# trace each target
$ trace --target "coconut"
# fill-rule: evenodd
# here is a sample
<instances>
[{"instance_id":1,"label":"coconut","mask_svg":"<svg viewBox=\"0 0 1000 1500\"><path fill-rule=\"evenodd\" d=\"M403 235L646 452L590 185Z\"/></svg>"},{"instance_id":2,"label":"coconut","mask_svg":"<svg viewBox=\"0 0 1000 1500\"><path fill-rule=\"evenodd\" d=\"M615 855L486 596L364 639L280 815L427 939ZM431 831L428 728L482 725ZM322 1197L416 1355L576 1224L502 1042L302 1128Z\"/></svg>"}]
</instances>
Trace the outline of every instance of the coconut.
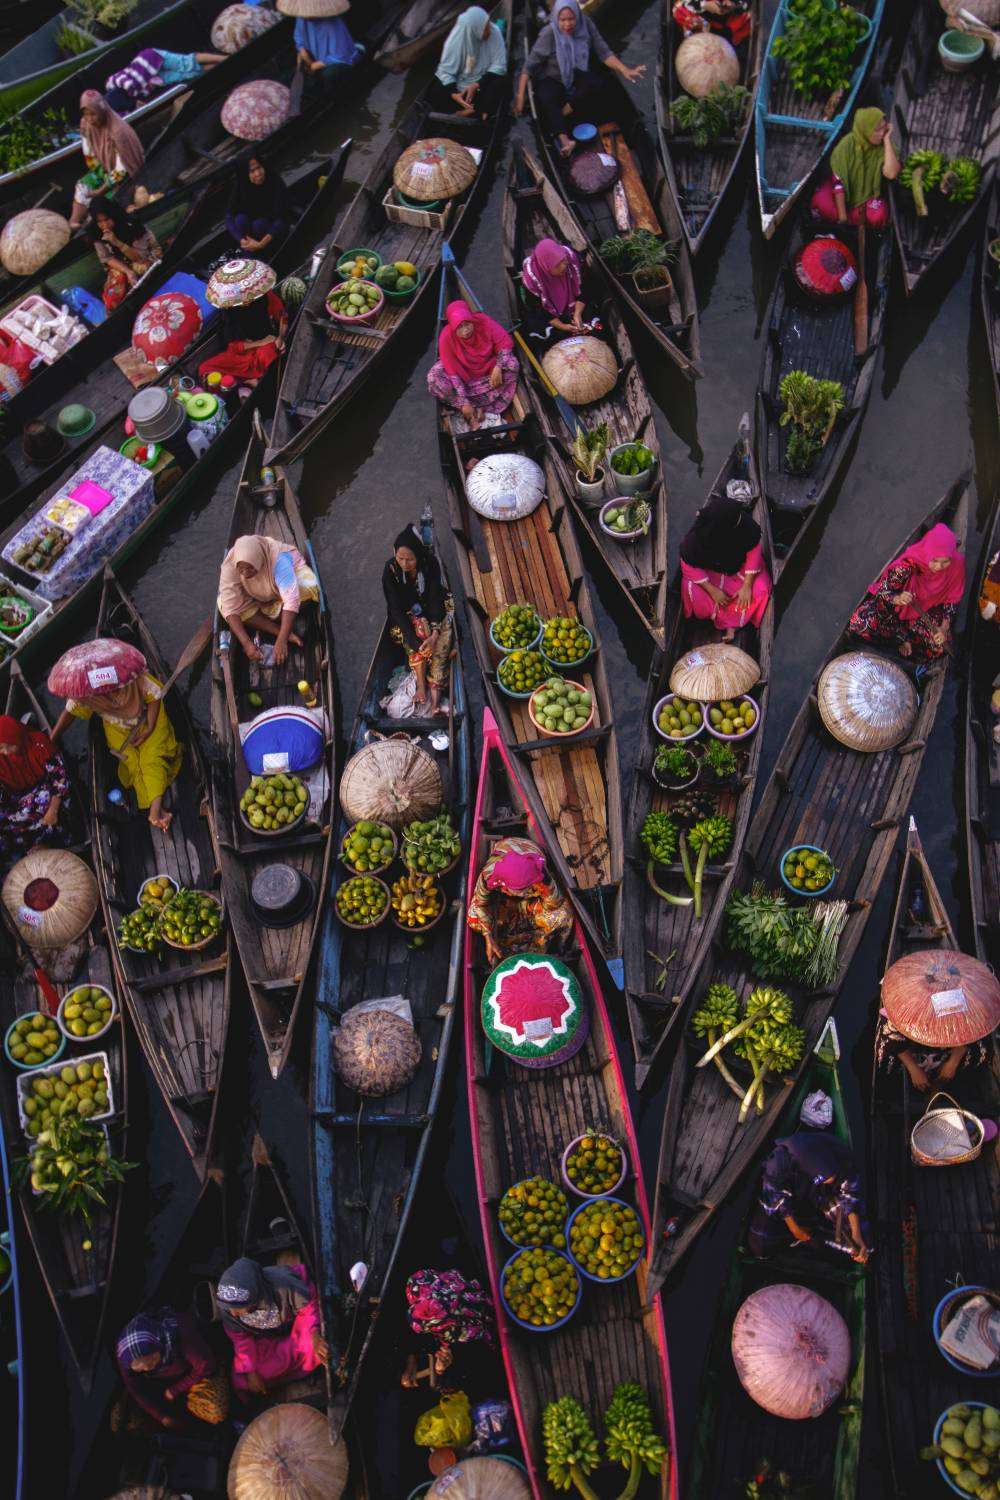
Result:
<instances>
[{"instance_id":1,"label":"coconut","mask_svg":"<svg viewBox=\"0 0 1000 1500\"><path fill-rule=\"evenodd\" d=\"M739 83L740 67L736 51L726 39L712 32L690 34L679 46L675 55L675 69L678 81L686 93L696 98L704 98L721 86L731 87Z\"/></svg>"}]
</instances>

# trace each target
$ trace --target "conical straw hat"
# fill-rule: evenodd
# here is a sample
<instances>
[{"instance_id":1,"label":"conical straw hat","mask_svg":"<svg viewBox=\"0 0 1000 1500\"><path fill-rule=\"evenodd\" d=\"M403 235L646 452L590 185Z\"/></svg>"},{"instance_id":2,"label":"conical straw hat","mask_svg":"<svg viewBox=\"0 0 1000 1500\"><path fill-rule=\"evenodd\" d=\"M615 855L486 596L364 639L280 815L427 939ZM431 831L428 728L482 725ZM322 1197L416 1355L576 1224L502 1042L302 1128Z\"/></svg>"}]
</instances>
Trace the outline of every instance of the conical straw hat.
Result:
<instances>
[{"instance_id":1,"label":"conical straw hat","mask_svg":"<svg viewBox=\"0 0 1000 1500\"><path fill-rule=\"evenodd\" d=\"M967 1045L989 1035L1000 1023L1000 983L987 965L963 953L949 950L932 950L907 954L895 962L883 977L881 995L883 1007L893 1027L908 1039L925 1046L945 1048Z\"/></svg>"},{"instance_id":2,"label":"conical straw hat","mask_svg":"<svg viewBox=\"0 0 1000 1500\"><path fill-rule=\"evenodd\" d=\"M822 671L817 688L819 711L823 723L834 738L849 748L868 753L886 750L904 741L915 720L918 702L914 684L903 668L886 657L861 651L847 653L836 658Z\"/></svg>"},{"instance_id":3,"label":"conical straw hat","mask_svg":"<svg viewBox=\"0 0 1000 1500\"><path fill-rule=\"evenodd\" d=\"M759 664L747 653L728 643L716 642L702 645L692 649L679 658L672 668L669 681L670 691L688 699L704 702L711 702L726 698L732 699L748 692L760 678Z\"/></svg>"}]
</instances>

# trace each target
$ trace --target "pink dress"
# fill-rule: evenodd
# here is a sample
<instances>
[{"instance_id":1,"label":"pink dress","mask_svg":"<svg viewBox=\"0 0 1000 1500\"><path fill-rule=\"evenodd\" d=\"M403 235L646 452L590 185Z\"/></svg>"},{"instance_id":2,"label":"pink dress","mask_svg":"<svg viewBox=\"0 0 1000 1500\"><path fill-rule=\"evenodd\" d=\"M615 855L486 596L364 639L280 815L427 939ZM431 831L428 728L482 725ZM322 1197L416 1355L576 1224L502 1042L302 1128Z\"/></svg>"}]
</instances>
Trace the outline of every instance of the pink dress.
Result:
<instances>
[{"instance_id":1,"label":"pink dress","mask_svg":"<svg viewBox=\"0 0 1000 1500\"><path fill-rule=\"evenodd\" d=\"M306 1267L300 1264L287 1267L310 1287L310 1299L299 1309L289 1332L277 1334L244 1332L226 1324L226 1331L233 1345L232 1385L239 1394L249 1393L248 1375L256 1373L268 1388L311 1372L321 1364L313 1345L313 1335L319 1328L319 1314L316 1290L309 1279Z\"/></svg>"},{"instance_id":2,"label":"pink dress","mask_svg":"<svg viewBox=\"0 0 1000 1500\"><path fill-rule=\"evenodd\" d=\"M764 563L762 550L759 542L746 556L742 569L733 576L692 567L681 559L681 597L685 617L709 620L720 630L738 629L749 624L758 629L774 586ZM733 605L726 607L718 605L702 587L706 583L724 592L729 599L735 599L747 575L753 579L750 604L746 612Z\"/></svg>"}]
</instances>

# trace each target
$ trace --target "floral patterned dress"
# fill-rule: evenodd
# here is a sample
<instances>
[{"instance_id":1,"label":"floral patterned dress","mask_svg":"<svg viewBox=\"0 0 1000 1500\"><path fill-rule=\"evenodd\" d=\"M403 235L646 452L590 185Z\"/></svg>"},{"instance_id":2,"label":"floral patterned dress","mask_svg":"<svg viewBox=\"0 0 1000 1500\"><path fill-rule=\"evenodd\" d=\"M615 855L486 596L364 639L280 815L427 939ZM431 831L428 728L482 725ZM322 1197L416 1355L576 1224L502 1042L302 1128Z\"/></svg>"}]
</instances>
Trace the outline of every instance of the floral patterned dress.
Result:
<instances>
[{"instance_id":1,"label":"floral patterned dress","mask_svg":"<svg viewBox=\"0 0 1000 1500\"><path fill-rule=\"evenodd\" d=\"M478 377L470 382L449 374L440 360L433 365L427 376L428 388L433 397L458 410L467 405L480 413L503 413L511 403L515 393L519 372L518 356L511 350L499 350L496 362L499 366L503 377L500 386L495 389L490 385L489 376Z\"/></svg>"},{"instance_id":2,"label":"floral patterned dress","mask_svg":"<svg viewBox=\"0 0 1000 1500\"><path fill-rule=\"evenodd\" d=\"M58 847L65 843L70 782L62 756L55 752L45 766L42 778L37 785L23 792L17 792L0 785L0 866L42 843ZM54 827L43 826L41 820L54 797L63 798L59 818Z\"/></svg>"},{"instance_id":3,"label":"floral patterned dress","mask_svg":"<svg viewBox=\"0 0 1000 1500\"><path fill-rule=\"evenodd\" d=\"M546 951L553 937L572 932L574 921L573 907L552 882L542 880L516 893L490 887L488 880L498 862L508 853L538 854L538 847L529 840L511 837L498 841L479 874L470 904L467 921L470 928L490 938L504 957L519 952Z\"/></svg>"},{"instance_id":4,"label":"floral patterned dress","mask_svg":"<svg viewBox=\"0 0 1000 1500\"><path fill-rule=\"evenodd\" d=\"M414 1334L430 1337L440 1344L459 1344L482 1340L492 1345L494 1341L494 1316L492 1299L477 1280L467 1280L456 1270L440 1271L424 1269L411 1274L406 1284L405 1292L409 1325Z\"/></svg>"},{"instance_id":5,"label":"floral patterned dress","mask_svg":"<svg viewBox=\"0 0 1000 1500\"><path fill-rule=\"evenodd\" d=\"M935 605L917 620L903 621L892 601L896 595L911 590L911 581L918 570L913 562L901 560L887 571L875 593L867 594L851 618L849 631L863 640L886 643L899 647L905 644L910 646L909 658L916 661L928 661L940 658L943 649L932 640L932 632L947 621L950 627L957 612L957 604Z\"/></svg>"}]
</instances>

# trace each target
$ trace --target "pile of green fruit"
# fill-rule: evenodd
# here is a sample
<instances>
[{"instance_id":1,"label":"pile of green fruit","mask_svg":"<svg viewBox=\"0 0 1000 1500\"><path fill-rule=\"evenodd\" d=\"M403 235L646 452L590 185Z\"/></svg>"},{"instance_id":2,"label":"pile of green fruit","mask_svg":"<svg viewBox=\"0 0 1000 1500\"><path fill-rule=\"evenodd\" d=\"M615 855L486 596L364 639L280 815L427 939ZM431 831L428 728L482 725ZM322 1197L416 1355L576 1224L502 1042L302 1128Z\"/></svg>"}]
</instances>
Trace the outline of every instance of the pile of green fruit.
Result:
<instances>
[{"instance_id":1,"label":"pile of green fruit","mask_svg":"<svg viewBox=\"0 0 1000 1500\"><path fill-rule=\"evenodd\" d=\"M541 684L549 672L548 664L538 651L517 649L502 659L498 668L498 677L502 685L509 691L520 694L528 694Z\"/></svg>"},{"instance_id":2,"label":"pile of green fruit","mask_svg":"<svg viewBox=\"0 0 1000 1500\"><path fill-rule=\"evenodd\" d=\"M10 1056L21 1065L36 1066L43 1064L54 1056L60 1045L60 1035L54 1019L39 1012L30 1012L18 1018L8 1036L7 1045Z\"/></svg>"},{"instance_id":3,"label":"pile of green fruit","mask_svg":"<svg viewBox=\"0 0 1000 1500\"><path fill-rule=\"evenodd\" d=\"M403 831L402 860L408 870L436 875L452 866L461 852L461 840L452 825L448 809L444 809L432 819L412 822Z\"/></svg>"},{"instance_id":4,"label":"pile of green fruit","mask_svg":"<svg viewBox=\"0 0 1000 1500\"><path fill-rule=\"evenodd\" d=\"M373 282L352 277L329 294L326 303L327 312L340 318L354 319L372 314L384 300L383 292Z\"/></svg>"},{"instance_id":5,"label":"pile of green fruit","mask_svg":"<svg viewBox=\"0 0 1000 1500\"><path fill-rule=\"evenodd\" d=\"M216 899L206 892L181 887L171 902L165 907L157 920L163 939L174 947L185 948L199 945L205 941L218 935L222 925L221 907Z\"/></svg>"},{"instance_id":6,"label":"pile of green fruit","mask_svg":"<svg viewBox=\"0 0 1000 1500\"><path fill-rule=\"evenodd\" d=\"M694 700L686 700L674 695L660 707L656 720L657 729L666 737L676 739L685 739L693 737L702 731L704 721L701 704Z\"/></svg>"},{"instance_id":7,"label":"pile of green fruit","mask_svg":"<svg viewBox=\"0 0 1000 1500\"><path fill-rule=\"evenodd\" d=\"M980 1500L1000 1500L1000 1410L993 1406L975 1407L965 1404L957 1404L948 1409L941 1427L937 1444L921 1451L921 1457L941 1462L956 1486L963 1492Z\"/></svg>"},{"instance_id":8,"label":"pile of green fruit","mask_svg":"<svg viewBox=\"0 0 1000 1500\"><path fill-rule=\"evenodd\" d=\"M611 460L611 466L614 472L631 477L637 477L653 467L655 456L647 447L640 443L630 443L622 446L620 450L614 454Z\"/></svg>"},{"instance_id":9,"label":"pile of green fruit","mask_svg":"<svg viewBox=\"0 0 1000 1500\"><path fill-rule=\"evenodd\" d=\"M341 852L342 861L357 873L377 872L391 864L395 853L395 839L392 831L387 825L367 820L361 820L348 830L344 837Z\"/></svg>"},{"instance_id":10,"label":"pile of green fruit","mask_svg":"<svg viewBox=\"0 0 1000 1500\"><path fill-rule=\"evenodd\" d=\"M641 498L630 501L615 502L603 512L602 519L604 526L612 531L622 534L628 534L641 531L645 534L648 529L652 515L651 509L647 501Z\"/></svg>"},{"instance_id":11,"label":"pile of green fruit","mask_svg":"<svg viewBox=\"0 0 1000 1500\"><path fill-rule=\"evenodd\" d=\"M112 998L102 987L88 985L82 985L67 993L62 1005L61 1016L63 1027L75 1038L91 1037L103 1030L111 1018L114 1007Z\"/></svg>"},{"instance_id":12,"label":"pile of green fruit","mask_svg":"<svg viewBox=\"0 0 1000 1500\"><path fill-rule=\"evenodd\" d=\"M376 283L384 289L400 293L411 293L418 284L418 269L410 262L400 261L383 265L375 276Z\"/></svg>"},{"instance_id":13,"label":"pile of green fruit","mask_svg":"<svg viewBox=\"0 0 1000 1500\"><path fill-rule=\"evenodd\" d=\"M548 659L562 665L571 665L583 661L589 656L592 648L592 639L588 630L575 617L555 616L545 622L540 649Z\"/></svg>"},{"instance_id":14,"label":"pile of green fruit","mask_svg":"<svg viewBox=\"0 0 1000 1500\"><path fill-rule=\"evenodd\" d=\"M499 1221L508 1238L517 1246L526 1248L565 1247L564 1228L568 1212L568 1200L558 1185L537 1175L512 1185L504 1194L499 1205Z\"/></svg>"},{"instance_id":15,"label":"pile of green fruit","mask_svg":"<svg viewBox=\"0 0 1000 1500\"><path fill-rule=\"evenodd\" d=\"M592 1276L607 1280L622 1277L634 1268L644 1252L645 1237L636 1213L629 1205L613 1200L599 1200L584 1206L576 1215L570 1228L570 1253L579 1265Z\"/></svg>"},{"instance_id":16,"label":"pile of green fruit","mask_svg":"<svg viewBox=\"0 0 1000 1500\"><path fill-rule=\"evenodd\" d=\"M796 890L814 892L827 889L836 873L830 857L824 852L810 849L806 847L799 847L791 850L785 857L782 868L785 880Z\"/></svg>"},{"instance_id":17,"label":"pile of green fruit","mask_svg":"<svg viewBox=\"0 0 1000 1500\"><path fill-rule=\"evenodd\" d=\"M108 1114L110 1097L104 1062L98 1056L67 1064L46 1076L32 1076L22 1094L21 1106L26 1122L26 1134L35 1139L55 1121L72 1114L84 1119Z\"/></svg>"},{"instance_id":18,"label":"pile of green fruit","mask_svg":"<svg viewBox=\"0 0 1000 1500\"><path fill-rule=\"evenodd\" d=\"M103 1131L98 1127L90 1126L90 1137L84 1137L83 1142L71 1159L52 1149L31 1152L30 1186L34 1194L55 1193L62 1187L64 1170L72 1172L79 1166L84 1167L94 1164L99 1172L109 1160L108 1144ZM47 1138L42 1145L49 1146Z\"/></svg>"},{"instance_id":19,"label":"pile of green fruit","mask_svg":"<svg viewBox=\"0 0 1000 1500\"><path fill-rule=\"evenodd\" d=\"M152 954L158 951L161 945L161 939L159 923L159 912L146 907L141 906L134 911L125 915L120 919L118 932L119 940L122 946L141 952Z\"/></svg>"},{"instance_id":20,"label":"pile of green fruit","mask_svg":"<svg viewBox=\"0 0 1000 1500\"><path fill-rule=\"evenodd\" d=\"M558 676L550 676L531 698L531 711L544 732L554 734L567 734L577 732L586 726L592 712L592 694L585 689Z\"/></svg>"},{"instance_id":21,"label":"pile of green fruit","mask_svg":"<svg viewBox=\"0 0 1000 1500\"><path fill-rule=\"evenodd\" d=\"M338 271L344 279L369 277L374 273L378 272L380 261L377 255L359 251L342 259L338 264Z\"/></svg>"},{"instance_id":22,"label":"pile of green fruit","mask_svg":"<svg viewBox=\"0 0 1000 1500\"><path fill-rule=\"evenodd\" d=\"M726 699L711 705L707 711L709 723L721 733L728 735L746 733L756 725L759 713L750 699L744 699L739 703Z\"/></svg>"},{"instance_id":23,"label":"pile of green fruit","mask_svg":"<svg viewBox=\"0 0 1000 1500\"><path fill-rule=\"evenodd\" d=\"M521 1250L505 1267L502 1280L502 1292L508 1308L521 1322L537 1328L547 1328L560 1321L572 1311L579 1295L580 1285L578 1273L565 1255L546 1247Z\"/></svg>"},{"instance_id":24,"label":"pile of green fruit","mask_svg":"<svg viewBox=\"0 0 1000 1500\"><path fill-rule=\"evenodd\" d=\"M338 916L348 925L362 927L377 925L385 916L389 905L389 892L381 881L369 875L359 875L345 882L338 888L335 899Z\"/></svg>"},{"instance_id":25,"label":"pile of green fruit","mask_svg":"<svg viewBox=\"0 0 1000 1500\"><path fill-rule=\"evenodd\" d=\"M390 889L394 918L399 926L411 930L427 927L437 920L442 910L444 901L442 888L434 878L411 871L395 881Z\"/></svg>"},{"instance_id":26,"label":"pile of green fruit","mask_svg":"<svg viewBox=\"0 0 1000 1500\"><path fill-rule=\"evenodd\" d=\"M145 881L140 889L139 898L139 906L154 911L161 910L176 894L178 887L176 883L167 876L156 876Z\"/></svg>"},{"instance_id":27,"label":"pile of green fruit","mask_svg":"<svg viewBox=\"0 0 1000 1500\"><path fill-rule=\"evenodd\" d=\"M305 813L308 803L308 792L301 780L292 774L282 772L267 776L253 776L250 785L240 800L240 810L245 822L255 830L271 831L297 822Z\"/></svg>"},{"instance_id":28,"label":"pile of green fruit","mask_svg":"<svg viewBox=\"0 0 1000 1500\"><path fill-rule=\"evenodd\" d=\"M534 608L526 604L514 604L506 607L493 621L492 630L495 642L506 651L527 647L532 644L538 635L541 622Z\"/></svg>"},{"instance_id":29,"label":"pile of green fruit","mask_svg":"<svg viewBox=\"0 0 1000 1500\"><path fill-rule=\"evenodd\" d=\"M565 1165L566 1176L578 1192L586 1196L598 1196L615 1188L621 1176L623 1161L623 1151L618 1142L604 1134L591 1132L583 1136L576 1144L568 1155Z\"/></svg>"}]
</instances>

